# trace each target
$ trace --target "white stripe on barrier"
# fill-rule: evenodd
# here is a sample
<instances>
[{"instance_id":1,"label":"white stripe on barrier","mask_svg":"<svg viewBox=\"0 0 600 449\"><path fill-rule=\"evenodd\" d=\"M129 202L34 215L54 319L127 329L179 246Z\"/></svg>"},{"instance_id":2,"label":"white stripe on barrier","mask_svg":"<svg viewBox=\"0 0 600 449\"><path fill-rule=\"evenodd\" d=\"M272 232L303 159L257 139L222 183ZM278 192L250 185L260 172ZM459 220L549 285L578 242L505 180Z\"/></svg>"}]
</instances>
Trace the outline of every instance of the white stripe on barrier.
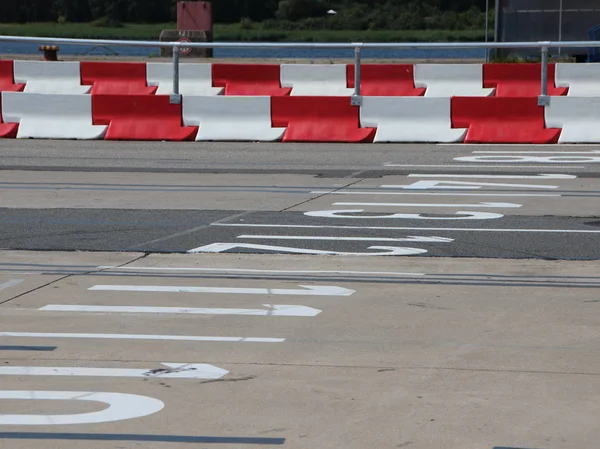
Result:
<instances>
[{"instance_id":1,"label":"white stripe on barrier","mask_svg":"<svg viewBox=\"0 0 600 449\"><path fill-rule=\"evenodd\" d=\"M346 65L342 64L281 64L280 71L281 87L292 87L291 96L351 96L353 93L353 89L347 87L347 82Z\"/></svg>"},{"instance_id":2,"label":"white stripe on barrier","mask_svg":"<svg viewBox=\"0 0 600 449\"><path fill-rule=\"evenodd\" d=\"M374 142L462 142L466 133L467 129L451 129L451 123L450 98L400 97L363 97L363 104L360 110L361 127L372 127L377 128Z\"/></svg>"},{"instance_id":3,"label":"white stripe on barrier","mask_svg":"<svg viewBox=\"0 0 600 449\"><path fill-rule=\"evenodd\" d=\"M212 87L212 64L194 63L181 63L179 67L180 80L179 81L179 93L183 95L209 96L223 94L224 87ZM158 86L157 95L167 95L173 93L173 64L169 63L146 63L147 79L148 86Z\"/></svg>"},{"instance_id":4,"label":"white stripe on barrier","mask_svg":"<svg viewBox=\"0 0 600 449\"><path fill-rule=\"evenodd\" d=\"M415 64L414 69L415 87L424 87L427 89L425 93L425 97L442 97L463 96L489 96L493 94L496 89L483 87L483 64Z\"/></svg>"},{"instance_id":5,"label":"white stripe on barrier","mask_svg":"<svg viewBox=\"0 0 600 449\"><path fill-rule=\"evenodd\" d=\"M598 125L600 122L600 97L581 97L557 96L551 98L550 105L544 108L546 127L551 128L562 128L558 143L593 143L600 142L600 128Z\"/></svg>"},{"instance_id":6,"label":"white stripe on barrier","mask_svg":"<svg viewBox=\"0 0 600 449\"><path fill-rule=\"evenodd\" d=\"M600 96L600 64L594 63L584 63L580 64L566 63L557 63L555 77L557 87L568 87L569 89L567 96L572 97L587 97Z\"/></svg>"},{"instance_id":7,"label":"white stripe on barrier","mask_svg":"<svg viewBox=\"0 0 600 449\"><path fill-rule=\"evenodd\" d=\"M80 62L74 62L29 61L17 61L14 61L14 77L16 83L26 83L24 92L31 93L64 94L86 94L90 92L92 86L81 86Z\"/></svg>"},{"instance_id":8,"label":"white stripe on barrier","mask_svg":"<svg viewBox=\"0 0 600 449\"><path fill-rule=\"evenodd\" d=\"M19 123L17 138L79 139L102 139L108 126L92 125L92 95L62 94L48 94L13 92L2 92L2 116L4 121L8 123Z\"/></svg>"},{"instance_id":9,"label":"white stripe on barrier","mask_svg":"<svg viewBox=\"0 0 600 449\"><path fill-rule=\"evenodd\" d=\"M183 122L185 126L200 126L196 139L198 141L277 141L282 139L286 128L272 128L271 103L270 97L232 96L217 96L209 97L183 96Z\"/></svg>"}]
</instances>

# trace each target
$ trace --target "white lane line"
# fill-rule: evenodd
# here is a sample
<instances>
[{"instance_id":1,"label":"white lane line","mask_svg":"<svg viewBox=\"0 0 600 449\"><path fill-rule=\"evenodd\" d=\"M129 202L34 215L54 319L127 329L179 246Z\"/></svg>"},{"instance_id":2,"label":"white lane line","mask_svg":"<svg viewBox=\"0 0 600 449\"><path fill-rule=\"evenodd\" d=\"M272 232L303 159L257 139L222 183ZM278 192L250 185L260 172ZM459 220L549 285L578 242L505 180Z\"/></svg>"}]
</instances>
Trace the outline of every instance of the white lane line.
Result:
<instances>
[{"instance_id":1,"label":"white lane line","mask_svg":"<svg viewBox=\"0 0 600 449\"><path fill-rule=\"evenodd\" d=\"M258 239L262 240L266 239L279 240L307 240L330 241L374 241L397 242L413 242L428 243L451 242L455 239L440 237L432 237L410 236L403 238L352 237L320 236L300 236L278 235L240 235L236 238L243 239Z\"/></svg>"},{"instance_id":2,"label":"white lane line","mask_svg":"<svg viewBox=\"0 0 600 449\"><path fill-rule=\"evenodd\" d=\"M98 334L76 333L42 333L20 332L0 332L0 337L38 338L92 339L123 340L163 340L172 341L231 342L256 343L280 343L286 340L283 338L260 338L238 337L197 336L161 335L147 335L125 334Z\"/></svg>"},{"instance_id":3,"label":"white lane line","mask_svg":"<svg viewBox=\"0 0 600 449\"><path fill-rule=\"evenodd\" d=\"M600 230L580 230L558 229L525 229L477 228L445 228L423 227L386 227L376 226L322 225L290 225L268 224L215 223L210 226L231 227L245 227L268 228L294 228L317 229L357 229L362 230L366 229L371 230L398 230L437 231L451 231L474 232L512 232L535 233L563 233L600 234Z\"/></svg>"},{"instance_id":4,"label":"white lane line","mask_svg":"<svg viewBox=\"0 0 600 449\"><path fill-rule=\"evenodd\" d=\"M600 153L600 150L594 150L585 152L571 151L567 152L555 151L473 151L472 154L552 154L550 155L559 154L564 154L568 155L575 154L596 154Z\"/></svg>"},{"instance_id":5,"label":"white lane line","mask_svg":"<svg viewBox=\"0 0 600 449\"><path fill-rule=\"evenodd\" d=\"M479 182L459 181L434 180L422 180L406 185L381 185L380 188L415 190L442 189L469 190L479 189L483 186L494 187L526 188L533 189L556 189L560 186L552 185L522 184L502 183Z\"/></svg>"},{"instance_id":6,"label":"white lane line","mask_svg":"<svg viewBox=\"0 0 600 449\"><path fill-rule=\"evenodd\" d=\"M562 144L558 145L554 144L530 144L524 143L519 145L519 147L525 147L542 148L546 147L553 148L583 147L598 147L600 144L578 143ZM437 143L436 146L454 146L465 147L469 146L476 147L481 147L483 144L475 143ZM491 144L488 146L497 147L509 147L514 148L516 144Z\"/></svg>"},{"instance_id":7,"label":"white lane line","mask_svg":"<svg viewBox=\"0 0 600 449\"><path fill-rule=\"evenodd\" d=\"M339 191L310 191L311 194L347 195L401 195L424 196L468 196L466 197L474 196L497 197L561 197L561 194L513 194L509 193L505 194L501 193L463 193L455 192L457 193L437 192L400 192L378 191L345 191L341 190Z\"/></svg>"},{"instance_id":8,"label":"white lane line","mask_svg":"<svg viewBox=\"0 0 600 449\"><path fill-rule=\"evenodd\" d=\"M300 317L313 317L321 313L322 310L317 309L300 305L278 305L262 304L269 309L251 309L197 308L173 307L154 307L132 306L102 306L80 305L47 305L38 310L45 311L72 312L116 313L140 313L163 314L189 314L212 315L232 315L255 316L277 316Z\"/></svg>"},{"instance_id":9,"label":"white lane line","mask_svg":"<svg viewBox=\"0 0 600 449\"><path fill-rule=\"evenodd\" d=\"M376 275L399 276L425 276L425 273L387 272L389 271L356 271L334 270L269 270L253 269L231 268L216 268L194 267L163 267L157 266L147 267L125 266L121 267L117 266L98 266L97 269L113 269L139 271L164 271L219 272L257 273L280 274L319 274L356 275Z\"/></svg>"},{"instance_id":10,"label":"white lane line","mask_svg":"<svg viewBox=\"0 0 600 449\"><path fill-rule=\"evenodd\" d=\"M454 204L444 203L440 204L430 203L380 203L358 202L336 202L332 205L349 206L363 206L386 207L418 207L423 208L427 207L444 208L519 208L523 206L521 204L511 203L482 202L475 204Z\"/></svg>"},{"instance_id":11,"label":"white lane line","mask_svg":"<svg viewBox=\"0 0 600 449\"><path fill-rule=\"evenodd\" d=\"M161 363L158 369L102 368L72 367L43 367L21 366L0 366L0 375L33 376L58 376L81 377L117 377L140 378L166 378L189 379L218 379L228 374L228 371L209 364L165 363Z\"/></svg>"},{"instance_id":12,"label":"white lane line","mask_svg":"<svg viewBox=\"0 0 600 449\"><path fill-rule=\"evenodd\" d=\"M329 251L289 247L267 245L238 243L227 243L219 242L202 246L188 251L188 253L220 253L234 249L247 249L267 251L272 251L280 253L305 254L347 256L406 256L427 253L427 250L418 248L387 246L369 246L368 249L373 250L382 250L385 252L347 252Z\"/></svg>"},{"instance_id":13,"label":"white lane line","mask_svg":"<svg viewBox=\"0 0 600 449\"><path fill-rule=\"evenodd\" d=\"M406 177L429 178L437 178L441 177L450 178L478 178L511 179L576 179L578 176L565 174L541 174L529 176L527 175L501 175L479 174L474 175L470 174L465 175L459 174L410 174Z\"/></svg>"},{"instance_id":14,"label":"white lane line","mask_svg":"<svg viewBox=\"0 0 600 449\"><path fill-rule=\"evenodd\" d=\"M583 169L587 167L581 166L565 165L561 166L557 165L550 166L546 165L527 165L529 166L521 165L478 165L476 161L470 164L456 164L434 165L423 165L401 164L386 164L385 167L395 167L418 168L509 168L513 169L518 168L531 168L548 170L549 169Z\"/></svg>"},{"instance_id":15,"label":"white lane line","mask_svg":"<svg viewBox=\"0 0 600 449\"><path fill-rule=\"evenodd\" d=\"M291 295L314 296L349 296L356 292L350 289L336 286L322 286L300 285L303 289L278 289L256 288L232 288L210 287L180 286L162 286L140 285L95 285L87 290L98 291L123 291L146 292L185 293L205 293L228 294L261 295Z\"/></svg>"},{"instance_id":16,"label":"white lane line","mask_svg":"<svg viewBox=\"0 0 600 449\"><path fill-rule=\"evenodd\" d=\"M0 284L0 291L6 289L10 288L19 284L23 282L23 279L12 279L2 284Z\"/></svg>"}]
</instances>

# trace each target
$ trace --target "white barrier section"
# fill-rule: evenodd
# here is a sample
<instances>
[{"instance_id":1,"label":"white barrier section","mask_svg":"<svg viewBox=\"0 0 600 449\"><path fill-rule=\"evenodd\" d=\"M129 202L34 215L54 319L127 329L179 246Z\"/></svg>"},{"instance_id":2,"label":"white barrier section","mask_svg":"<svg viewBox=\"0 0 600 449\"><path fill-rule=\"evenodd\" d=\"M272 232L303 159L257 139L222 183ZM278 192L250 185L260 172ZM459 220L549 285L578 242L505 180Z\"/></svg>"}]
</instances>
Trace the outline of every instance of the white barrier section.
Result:
<instances>
[{"instance_id":1,"label":"white barrier section","mask_svg":"<svg viewBox=\"0 0 600 449\"><path fill-rule=\"evenodd\" d=\"M432 97L473 96L491 96L494 92L496 88L483 88L483 64L415 64L414 69L415 87L426 88L425 97Z\"/></svg>"},{"instance_id":2,"label":"white barrier section","mask_svg":"<svg viewBox=\"0 0 600 449\"><path fill-rule=\"evenodd\" d=\"M49 94L10 92L2 92L2 116L4 121L8 123L19 123L17 138L79 139L102 139L108 126L97 126L92 124L92 95L64 94Z\"/></svg>"},{"instance_id":3,"label":"white barrier section","mask_svg":"<svg viewBox=\"0 0 600 449\"><path fill-rule=\"evenodd\" d=\"M360 117L361 127L372 127L377 128L374 142L434 142L438 143L463 142L467 129L451 129L451 98L401 97L363 97L363 103L360 109Z\"/></svg>"},{"instance_id":4,"label":"white barrier section","mask_svg":"<svg viewBox=\"0 0 600 449\"><path fill-rule=\"evenodd\" d=\"M600 64L596 63L581 63L577 64L571 63L557 63L555 77L557 87L568 87L569 89L567 96L580 97L600 96Z\"/></svg>"},{"instance_id":5,"label":"white barrier section","mask_svg":"<svg viewBox=\"0 0 600 449\"><path fill-rule=\"evenodd\" d=\"M351 96L353 93L353 89L347 87L347 82L346 65L342 64L282 64L280 67L280 79L282 87L292 87L291 96Z\"/></svg>"},{"instance_id":6,"label":"white barrier section","mask_svg":"<svg viewBox=\"0 0 600 449\"><path fill-rule=\"evenodd\" d=\"M557 96L551 98L550 106L545 107L545 122L547 128L563 128L559 138L559 143L600 143L600 97L593 97L589 98L581 97Z\"/></svg>"},{"instance_id":7,"label":"white barrier section","mask_svg":"<svg viewBox=\"0 0 600 449\"><path fill-rule=\"evenodd\" d=\"M281 140L286 128L273 128L271 117L271 102L270 97L262 96L211 96L207 97L183 96L183 118L184 126L199 126L199 131L196 138L197 141L276 141Z\"/></svg>"},{"instance_id":8,"label":"white barrier section","mask_svg":"<svg viewBox=\"0 0 600 449\"><path fill-rule=\"evenodd\" d=\"M88 94L93 86L85 86L81 85L80 62L60 62L38 61L14 61L14 77L16 83L22 83L26 84L23 92L32 93L65 94Z\"/></svg>"},{"instance_id":9,"label":"white barrier section","mask_svg":"<svg viewBox=\"0 0 600 449\"><path fill-rule=\"evenodd\" d=\"M180 74L179 89L179 93L183 95L208 96L222 94L224 87L212 87L212 64L194 63L181 63L179 67ZM147 63L147 82L148 86L158 86L156 95L167 95L172 93L173 89L173 64L169 63Z\"/></svg>"}]
</instances>

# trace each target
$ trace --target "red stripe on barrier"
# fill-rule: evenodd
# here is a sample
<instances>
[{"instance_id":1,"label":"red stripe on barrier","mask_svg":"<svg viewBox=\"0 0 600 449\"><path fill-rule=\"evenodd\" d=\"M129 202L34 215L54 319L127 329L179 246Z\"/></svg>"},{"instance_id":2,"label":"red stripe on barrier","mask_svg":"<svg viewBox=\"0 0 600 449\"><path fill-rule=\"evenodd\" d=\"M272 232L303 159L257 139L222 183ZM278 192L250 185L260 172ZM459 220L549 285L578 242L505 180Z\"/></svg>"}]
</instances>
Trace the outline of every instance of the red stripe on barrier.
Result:
<instances>
[{"instance_id":1,"label":"red stripe on barrier","mask_svg":"<svg viewBox=\"0 0 600 449\"><path fill-rule=\"evenodd\" d=\"M290 95L291 88L282 88L280 80L280 66L277 64L212 64L213 87L225 87L224 95L257 96L285 96Z\"/></svg>"},{"instance_id":2,"label":"red stripe on barrier","mask_svg":"<svg viewBox=\"0 0 600 449\"><path fill-rule=\"evenodd\" d=\"M23 91L25 84L14 84L14 64L12 60L0 60L0 92L5 91Z\"/></svg>"},{"instance_id":3,"label":"red stripe on barrier","mask_svg":"<svg viewBox=\"0 0 600 449\"><path fill-rule=\"evenodd\" d=\"M366 96L424 96L426 88L416 88L414 84L414 66L409 64L363 64L361 67L361 95ZM355 87L354 65L347 65L347 85L350 89Z\"/></svg>"},{"instance_id":4,"label":"red stripe on barrier","mask_svg":"<svg viewBox=\"0 0 600 449\"><path fill-rule=\"evenodd\" d=\"M92 95L151 95L155 93L158 88L157 86L147 86L146 79L146 63L99 62L80 62L82 82L83 85L93 85L91 92Z\"/></svg>"},{"instance_id":5,"label":"red stripe on barrier","mask_svg":"<svg viewBox=\"0 0 600 449\"><path fill-rule=\"evenodd\" d=\"M274 127L288 127L283 137L283 142L342 142L353 143L373 141L376 129L372 128L360 128L359 107L352 106L348 97L302 97L285 96L271 98L272 119Z\"/></svg>"},{"instance_id":6,"label":"red stripe on barrier","mask_svg":"<svg viewBox=\"0 0 600 449\"><path fill-rule=\"evenodd\" d=\"M489 88L496 88L495 97L532 97L541 95L541 64L533 64L525 63L523 64L483 64L483 73L484 87ZM548 64L548 95L557 96L567 95L568 88L557 88L555 84L555 64Z\"/></svg>"},{"instance_id":7,"label":"red stripe on barrier","mask_svg":"<svg viewBox=\"0 0 600 449\"><path fill-rule=\"evenodd\" d=\"M451 104L452 128L468 128L464 143L532 143L536 144L549 143L557 143L561 130L545 128L544 110L542 106L537 106L537 98L470 97L452 97Z\"/></svg>"},{"instance_id":8,"label":"red stripe on barrier","mask_svg":"<svg viewBox=\"0 0 600 449\"><path fill-rule=\"evenodd\" d=\"M105 140L160 140L175 141L194 140L199 127L182 127L182 106L177 104L170 104L169 96L136 95L92 95L92 114L95 125L108 125Z\"/></svg>"}]
</instances>

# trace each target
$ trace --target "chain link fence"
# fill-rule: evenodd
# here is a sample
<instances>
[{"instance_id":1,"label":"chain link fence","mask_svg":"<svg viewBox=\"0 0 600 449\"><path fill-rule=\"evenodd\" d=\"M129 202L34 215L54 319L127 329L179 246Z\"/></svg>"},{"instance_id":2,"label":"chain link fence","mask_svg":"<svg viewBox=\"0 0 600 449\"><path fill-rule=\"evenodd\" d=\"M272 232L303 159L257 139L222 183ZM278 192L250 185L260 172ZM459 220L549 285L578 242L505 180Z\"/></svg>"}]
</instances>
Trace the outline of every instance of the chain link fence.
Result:
<instances>
[{"instance_id":1,"label":"chain link fence","mask_svg":"<svg viewBox=\"0 0 600 449\"><path fill-rule=\"evenodd\" d=\"M498 40L503 42L558 41L575 41L600 40L600 32L590 31L600 24L600 0L500 0ZM549 53L554 56L560 55L575 57L579 60L588 60L588 53L585 49L567 48L558 49L552 48ZM537 55L538 51L525 49L508 49L501 52L502 56L511 55Z\"/></svg>"}]
</instances>

